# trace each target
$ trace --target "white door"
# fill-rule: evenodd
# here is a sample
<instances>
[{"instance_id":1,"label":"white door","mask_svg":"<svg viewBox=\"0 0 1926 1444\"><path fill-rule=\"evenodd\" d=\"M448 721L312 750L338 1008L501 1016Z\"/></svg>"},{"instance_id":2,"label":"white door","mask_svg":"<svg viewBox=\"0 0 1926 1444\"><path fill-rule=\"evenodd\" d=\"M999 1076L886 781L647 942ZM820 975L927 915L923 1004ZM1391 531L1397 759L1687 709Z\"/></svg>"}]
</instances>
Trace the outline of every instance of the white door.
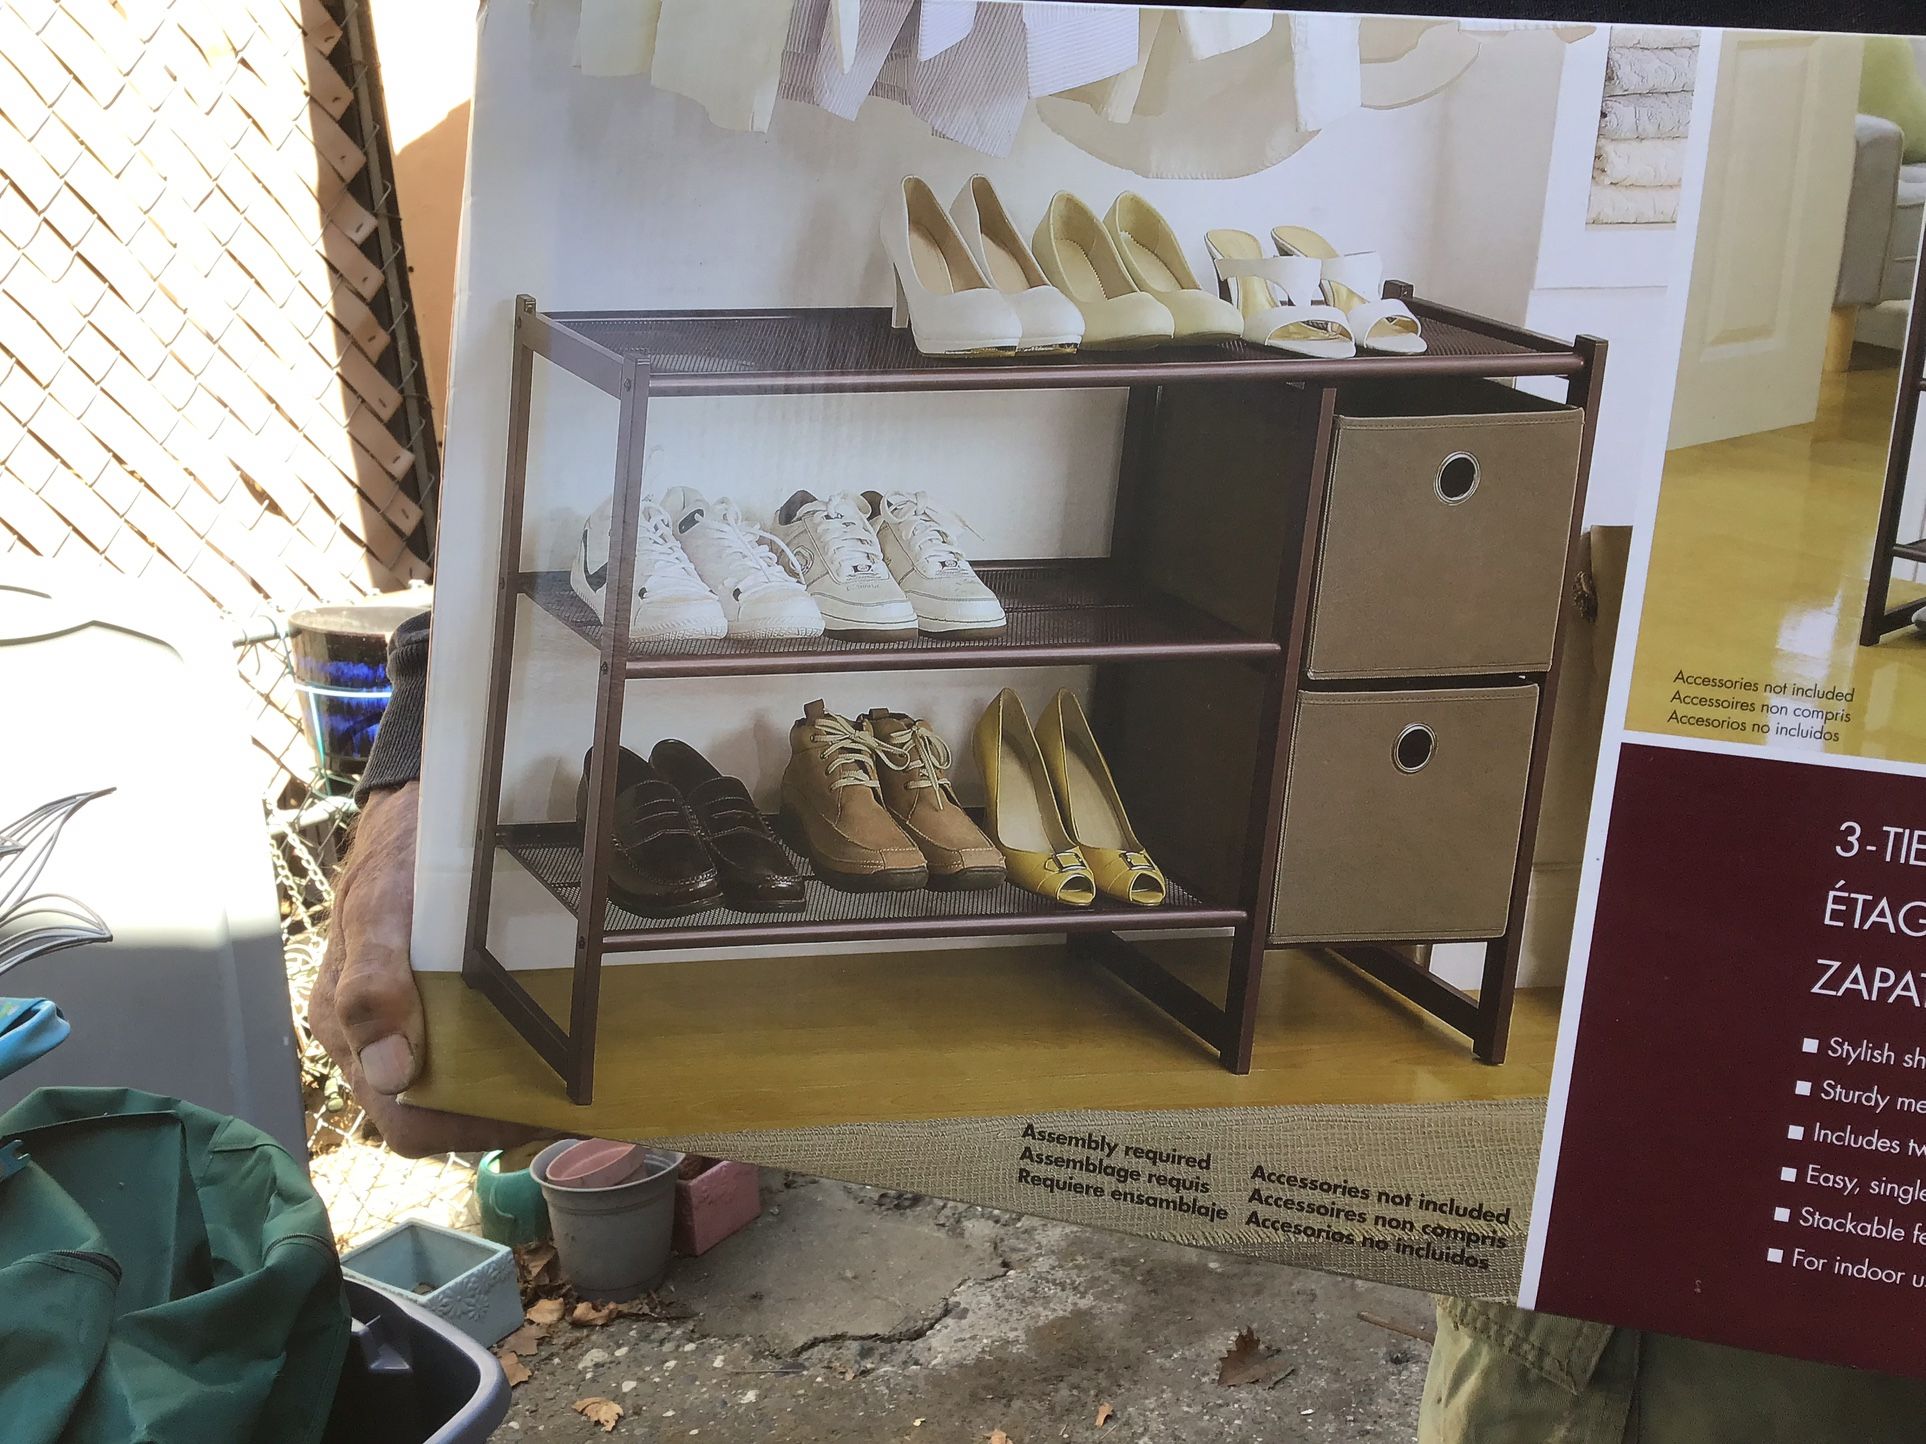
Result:
<instances>
[{"instance_id":1,"label":"white door","mask_svg":"<svg viewBox=\"0 0 1926 1444\"><path fill-rule=\"evenodd\" d=\"M1673 448L1808 422L1816 415L1827 321L1837 276L1852 167L1861 43L1856 37L1727 32L1720 47L1713 125L1669 441Z\"/></svg>"}]
</instances>

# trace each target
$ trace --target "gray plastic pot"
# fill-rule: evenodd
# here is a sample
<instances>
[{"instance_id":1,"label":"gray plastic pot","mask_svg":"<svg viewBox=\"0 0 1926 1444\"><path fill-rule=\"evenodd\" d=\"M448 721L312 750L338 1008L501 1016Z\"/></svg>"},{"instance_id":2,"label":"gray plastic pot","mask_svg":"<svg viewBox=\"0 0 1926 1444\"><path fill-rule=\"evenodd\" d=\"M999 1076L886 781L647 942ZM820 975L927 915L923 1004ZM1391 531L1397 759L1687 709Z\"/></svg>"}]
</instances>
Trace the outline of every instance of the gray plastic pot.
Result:
<instances>
[{"instance_id":1,"label":"gray plastic pot","mask_svg":"<svg viewBox=\"0 0 1926 1444\"><path fill-rule=\"evenodd\" d=\"M579 1188L552 1183L547 1176L550 1163L579 1139L565 1139L541 1151L529 1166L547 1201L561 1271L583 1297L605 1300L630 1300L655 1287L665 1276L670 1258L676 1176L683 1154L649 1148L640 1172L613 1187Z\"/></svg>"}]
</instances>

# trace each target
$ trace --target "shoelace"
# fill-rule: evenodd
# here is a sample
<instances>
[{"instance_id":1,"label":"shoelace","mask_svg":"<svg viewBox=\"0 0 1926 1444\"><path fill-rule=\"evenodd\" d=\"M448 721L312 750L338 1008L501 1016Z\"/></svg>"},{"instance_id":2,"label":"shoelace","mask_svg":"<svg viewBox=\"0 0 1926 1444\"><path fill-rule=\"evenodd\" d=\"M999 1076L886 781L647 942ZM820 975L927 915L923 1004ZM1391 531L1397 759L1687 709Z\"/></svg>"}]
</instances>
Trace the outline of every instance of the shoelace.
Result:
<instances>
[{"instance_id":1,"label":"shoelace","mask_svg":"<svg viewBox=\"0 0 1926 1444\"><path fill-rule=\"evenodd\" d=\"M667 511L655 502L644 498L640 508L637 553L637 588L653 587L659 595L682 591L707 593L707 589L674 534L673 523Z\"/></svg>"},{"instance_id":2,"label":"shoelace","mask_svg":"<svg viewBox=\"0 0 1926 1444\"><path fill-rule=\"evenodd\" d=\"M814 721L813 739L823 746L823 760L833 788L864 787L880 794L880 782L876 769L877 759L882 758L887 766L901 767L884 755L884 746L872 736L859 730L842 717L826 713Z\"/></svg>"},{"instance_id":3,"label":"shoelace","mask_svg":"<svg viewBox=\"0 0 1926 1444\"><path fill-rule=\"evenodd\" d=\"M947 744L923 721L919 719L912 723L907 732L898 732L895 741L876 736L878 755L891 769L906 772L906 786L913 790L931 790L935 806L940 809L946 805L944 775L953 764L953 755Z\"/></svg>"},{"instance_id":4,"label":"shoelace","mask_svg":"<svg viewBox=\"0 0 1926 1444\"><path fill-rule=\"evenodd\" d=\"M904 527L908 542L919 567L934 571L966 569L969 564L957 540L957 531L966 531L978 536L977 530L959 515L937 505L927 493L890 492L883 497L881 511L887 519Z\"/></svg>"},{"instance_id":5,"label":"shoelace","mask_svg":"<svg viewBox=\"0 0 1926 1444\"><path fill-rule=\"evenodd\" d=\"M845 493L826 500L817 514L823 534L828 564L839 576L847 578L862 570L877 576L886 575L886 569L880 547L865 511L856 499Z\"/></svg>"},{"instance_id":6,"label":"shoelace","mask_svg":"<svg viewBox=\"0 0 1926 1444\"><path fill-rule=\"evenodd\" d=\"M747 568L743 581L745 585L752 581L792 580L801 575L801 569L787 544L772 533L748 523L737 505L727 498L719 498L712 506L708 519L718 527L721 541L727 555Z\"/></svg>"}]
</instances>

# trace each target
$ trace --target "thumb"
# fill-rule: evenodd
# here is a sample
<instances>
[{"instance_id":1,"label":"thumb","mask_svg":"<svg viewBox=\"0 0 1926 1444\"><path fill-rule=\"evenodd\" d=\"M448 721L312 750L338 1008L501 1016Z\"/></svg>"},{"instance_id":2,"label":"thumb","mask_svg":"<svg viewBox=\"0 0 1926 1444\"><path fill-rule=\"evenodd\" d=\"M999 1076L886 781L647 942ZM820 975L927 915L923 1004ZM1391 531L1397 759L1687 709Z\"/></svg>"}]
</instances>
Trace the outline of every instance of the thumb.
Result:
<instances>
[{"instance_id":1,"label":"thumb","mask_svg":"<svg viewBox=\"0 0 1926 1444\"><path fill-rule=\"evenodd\" d=\"M425 1025L422 1007L406 950L379 943L364 943L345 959L335 997L338 1019L368 1084L381 1094L398 1094L417 1080L425 1054Z\"/></svg>"}]
</instances>

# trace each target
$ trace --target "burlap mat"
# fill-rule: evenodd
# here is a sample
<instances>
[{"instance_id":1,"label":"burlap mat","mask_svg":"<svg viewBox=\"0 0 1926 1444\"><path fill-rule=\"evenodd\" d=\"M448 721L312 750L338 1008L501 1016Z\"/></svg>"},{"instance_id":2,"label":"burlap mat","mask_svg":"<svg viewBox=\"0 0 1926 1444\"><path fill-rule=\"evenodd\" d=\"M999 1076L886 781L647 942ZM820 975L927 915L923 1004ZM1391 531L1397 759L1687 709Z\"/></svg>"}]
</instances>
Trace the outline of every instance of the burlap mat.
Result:
<instances>
[{"instance_id":1,"label":"burlap mat","mask_svg":"<svg viewBox=\"0 0 1926 1444\"><path fill-rule=\"evenodd\" d=\"M1158 1112L1070 1111L1019 1117L850 1125L784 1131L693 1134L661 1141L679 1149L954 1200L1448 1294L1515 1299L1546 1105L1530 1099L1439 1104L1216 1109Z\"/></svg>"}]
</instances>

